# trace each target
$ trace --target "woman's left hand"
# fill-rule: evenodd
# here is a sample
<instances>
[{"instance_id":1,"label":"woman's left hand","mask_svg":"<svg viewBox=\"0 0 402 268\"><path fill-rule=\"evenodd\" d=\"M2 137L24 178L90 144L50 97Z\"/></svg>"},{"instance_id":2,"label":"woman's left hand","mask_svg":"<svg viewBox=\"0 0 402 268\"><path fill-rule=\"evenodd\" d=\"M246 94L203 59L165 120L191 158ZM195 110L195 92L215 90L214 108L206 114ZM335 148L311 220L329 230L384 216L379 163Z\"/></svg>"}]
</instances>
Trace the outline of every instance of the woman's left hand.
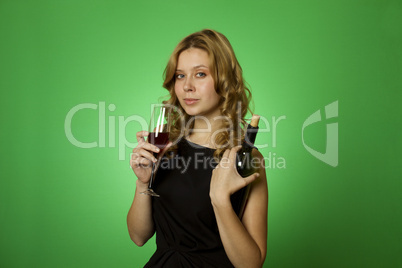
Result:
<instances>
[{"instance_id":1,"label":"woman's left hand","mask_svg":"<svg viewBox=\"0 0 402 268\"><path fill-rule=\"evenodd\" d=\"M246 186L252 182L259 177L259 173L255 173L247 177L243 177L239 175L235 166L236 160L237 151L242 147L238 146L231 149L227 149L224 153L219 163L213 171L212 174L210 188L210 197L213 202L228 201L231 195L242 188Z\"/></svg>"}]
</instances>

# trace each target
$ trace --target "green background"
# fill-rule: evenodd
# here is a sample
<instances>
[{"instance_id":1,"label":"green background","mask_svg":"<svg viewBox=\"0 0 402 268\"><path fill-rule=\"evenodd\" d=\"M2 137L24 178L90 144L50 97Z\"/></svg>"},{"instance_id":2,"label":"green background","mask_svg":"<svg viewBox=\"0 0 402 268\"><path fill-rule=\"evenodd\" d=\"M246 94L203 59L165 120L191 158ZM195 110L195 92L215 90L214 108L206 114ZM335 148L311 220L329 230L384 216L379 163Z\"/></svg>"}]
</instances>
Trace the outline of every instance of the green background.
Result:
<instances>
[{"instance_id":1,"label":"green background","mask_svg":"<svg viewBox=\"0 0 402 268\"><path fill-rule=\"evenodd\" d=\"M401 163L402 135L401 125L402 47L402 1L121 1L23 1L0 0L0 16L1 159L0 164L0 267L143 267L155 249L154 237L142 248L136 247L129 238L126 227L126 214L132 201L136 178L129 166L130 146L121 151L117 145L125 139L135 146L135 133L141 129L140 123L132 122L124 126L118 122L132 115L141 115L148 122L150 105L168 93L162 88L162 73L173 48L184 36L204 28L213 28L225 34L231 42L253 93L256 112L267 118L287 116L277 124L275 148L272 143L273 131L259 134L257 143L270 145L260 150L263 154L286 160L286 168L267 167L269 191L269 217L268 252L264 267L402 267ZM333 168L310 155L303 146L301 136L302 124L310 114L335 100L339 100L339 117L329 120L339 124L339 165ZM106 147L86 149L78 148L67 140L64 129L65 116L78 103L101 103L117 107L114 111L106 110L106 128L114 130L116 147L108 142L110 134L106 131ZM71 132L82 142L98 141L98 110L85 109L74 115ZM306 144L321 152L325 151L326 120L305 129ZM119 151L125 159L119 161Z\"/></svg>"}]
</instances>

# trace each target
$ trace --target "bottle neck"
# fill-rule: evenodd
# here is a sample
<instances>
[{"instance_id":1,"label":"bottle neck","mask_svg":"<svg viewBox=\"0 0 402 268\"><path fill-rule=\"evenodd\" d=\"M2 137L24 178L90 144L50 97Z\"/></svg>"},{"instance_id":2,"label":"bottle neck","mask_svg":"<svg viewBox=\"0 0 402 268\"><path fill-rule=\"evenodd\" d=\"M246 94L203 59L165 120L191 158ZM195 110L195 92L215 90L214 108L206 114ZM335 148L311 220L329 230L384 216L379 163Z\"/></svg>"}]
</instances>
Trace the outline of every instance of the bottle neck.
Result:
<instances>
[{"instance_id":1,"label":"bottle neck","mask_svg":"<svg viewBox=\"0 0 402 268\"><path fill-rule=\"evenodd\" d=\"M250 125L248 125L244 140L242 144L242 148L245 150L251 150L256 147L254 145L257 133L259 128L258 127L254 127Z\"/></svg>"}]
</instances>

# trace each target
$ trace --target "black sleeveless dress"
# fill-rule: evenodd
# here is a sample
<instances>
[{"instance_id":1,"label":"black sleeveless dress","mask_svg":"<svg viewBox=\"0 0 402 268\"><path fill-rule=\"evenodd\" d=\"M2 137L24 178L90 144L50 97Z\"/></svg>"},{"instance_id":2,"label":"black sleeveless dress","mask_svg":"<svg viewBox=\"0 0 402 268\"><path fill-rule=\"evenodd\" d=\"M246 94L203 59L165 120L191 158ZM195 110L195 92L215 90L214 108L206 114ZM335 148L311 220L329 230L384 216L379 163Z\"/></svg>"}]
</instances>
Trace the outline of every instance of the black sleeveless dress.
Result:
<instances>
[{"instance_id":1,"label":"black sleeveless dress","mask_svg":"<svg viewBox=\"0 0 402 268\"><path fill-rule=\"evenodd\" d=\"M177 154L172 158L162 158L153 187L160 197L152 197L153 220L155 224L157 249L145 267L170 267L174 268L185 267L233 267L225 252L221 241L215 216L209 195L210 183L212 171L217 164L213 157L214 149L201 146L183 139L179 142ZM239 192L232 195L232 204L242 198Z\"/></svg>"}]
</instances>

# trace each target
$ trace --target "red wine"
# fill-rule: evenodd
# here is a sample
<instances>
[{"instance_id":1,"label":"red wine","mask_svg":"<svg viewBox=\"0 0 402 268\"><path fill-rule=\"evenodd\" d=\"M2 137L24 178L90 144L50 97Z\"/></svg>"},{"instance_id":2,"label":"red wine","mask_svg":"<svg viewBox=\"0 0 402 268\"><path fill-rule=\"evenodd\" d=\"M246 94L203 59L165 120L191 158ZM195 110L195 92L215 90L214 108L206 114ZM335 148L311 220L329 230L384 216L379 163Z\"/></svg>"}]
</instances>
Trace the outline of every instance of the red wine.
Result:
<instances>
[{"instance_id":1,"label":"red wine","mask_svg":"<svg viewBox=\"0 0 402 268\"><path fill-rule=\"evenodd\" d=\"M253 164L253 160L252 151L254 147L254 144L258 130L258 124L260 116L256 115L253 115L252 118L251 123L248 125L244 140L241 149L237 152L236 159L236 167L239 174L243 177L247 177L251 175L256 172L256 168ZM239 211L238 215L240 219L242 217L247 200L250 186L248 185L234 194L240 195L240 198L232 198L232 205L234 209ZM235 200L239 200L236 203Z\"/></svg>"},{"instance_id":2,"label":"red wine","mask_svg":"<svg viewBox=\"0 0 402 268\"><path fill-rule=\"evenodd\" d=\"M153 132L150 132L147 139L148 142L156 146L161 150L165 148L169 141L169 133L167 132L161 132L157 133Z\"/></svg>"}]
</instances>

